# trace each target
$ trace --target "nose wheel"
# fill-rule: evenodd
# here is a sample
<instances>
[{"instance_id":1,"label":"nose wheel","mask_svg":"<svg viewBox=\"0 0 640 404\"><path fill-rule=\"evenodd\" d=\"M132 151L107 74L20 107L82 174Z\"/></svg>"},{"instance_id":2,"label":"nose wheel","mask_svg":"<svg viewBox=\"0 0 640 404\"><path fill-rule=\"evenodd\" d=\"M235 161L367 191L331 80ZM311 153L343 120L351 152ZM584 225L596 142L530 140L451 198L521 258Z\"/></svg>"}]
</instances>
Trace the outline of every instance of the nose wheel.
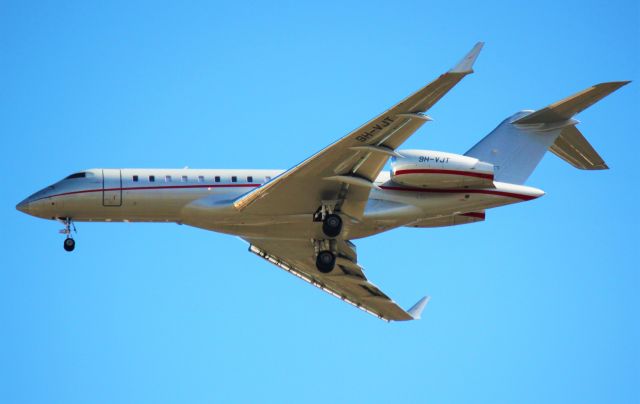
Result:
<instances>
[{"instance_id":1,"label":"nose wheel","mask_svg":"<svg viewBox=\"0 0 640 404\"><path fill-rule=\"evenodd\" d=\"M75 241L73 238L69 237L65 239L63 245L65 251L70 252L74 250L75 248Z\"/></svg>"},{"instance_id":2,"label":"nose wheel","mask_svg":"<svg viewBox=\"0 0 640 404\"><path fill-rule=\"evenodd\" d=\"M77 233L75 226L70 218L64 218L63 222L65 227L64 229L60 230L60 233L66 235L66 239L64 240L63 247L65 251L70 252L75 249L75 240L73 239L72 232Z\"/></svg>"}]
</instances>

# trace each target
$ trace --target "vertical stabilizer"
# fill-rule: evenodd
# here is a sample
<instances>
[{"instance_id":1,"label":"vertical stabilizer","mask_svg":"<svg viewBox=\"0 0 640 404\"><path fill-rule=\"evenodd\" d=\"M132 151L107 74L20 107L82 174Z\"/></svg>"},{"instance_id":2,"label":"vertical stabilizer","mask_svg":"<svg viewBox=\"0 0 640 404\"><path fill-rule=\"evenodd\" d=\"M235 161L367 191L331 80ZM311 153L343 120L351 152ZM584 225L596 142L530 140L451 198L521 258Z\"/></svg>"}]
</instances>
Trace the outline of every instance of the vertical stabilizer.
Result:
<instances>
[{"instance_id":1,"label":"vertical stabilizer","mask_svg":"<svg viewBox=\"0 0 640 404\"><path fill-rule=\"evenodd\" d=\"M522 111L507 119L465 154L494 165L495 181L523 184L539 163L547 150L552 152L577 168L595 170L608 168L605 162L575 126L579 122L572 117L587 108L629 82L624 81L598 84L537 111Z\"/></svg>"}]
</instances>

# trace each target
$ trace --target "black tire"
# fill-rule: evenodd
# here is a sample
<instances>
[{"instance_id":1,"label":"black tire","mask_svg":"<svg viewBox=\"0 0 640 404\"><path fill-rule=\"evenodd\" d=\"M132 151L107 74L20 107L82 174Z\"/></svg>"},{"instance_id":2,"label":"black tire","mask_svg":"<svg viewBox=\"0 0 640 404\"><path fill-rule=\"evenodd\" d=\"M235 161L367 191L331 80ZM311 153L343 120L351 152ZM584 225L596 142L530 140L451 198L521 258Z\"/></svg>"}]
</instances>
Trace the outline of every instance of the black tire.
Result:
<instances>
[{"instance_id":1,"label":"black tire","mask_svg":"<svg viewBox=\"0 0 640 404\"><path fill-rule=\"evenodd\" d=\"M323 233L328 237L332 238L336 237L341 233L342 227L342 220L339 215L334 214L330 214L325 217L323 224Z\"/></svg>"},{"instance_id":2,"label":"black tire","mask_svg":"<svg viewBox=\"0 0 640 404\"><path fill-rule=\"evenodd\" d=\"M63 245L65 251L69 252L73 251L75 247L75 243L74 239L70 238L66 238Z\"/></svg>"},{"instance_id":3,"label":"black tire","mask_svg":"<svg viewBox=\"0 0 640 404\"><path fill-rule=\"evenodd\" d=\"M316 261L316 265L318 270L322 273L328 273L332 271L335 265L336 257L332 252L324 250L326 251L320 251L317 256Z\"/></svg>"}]
</instances>

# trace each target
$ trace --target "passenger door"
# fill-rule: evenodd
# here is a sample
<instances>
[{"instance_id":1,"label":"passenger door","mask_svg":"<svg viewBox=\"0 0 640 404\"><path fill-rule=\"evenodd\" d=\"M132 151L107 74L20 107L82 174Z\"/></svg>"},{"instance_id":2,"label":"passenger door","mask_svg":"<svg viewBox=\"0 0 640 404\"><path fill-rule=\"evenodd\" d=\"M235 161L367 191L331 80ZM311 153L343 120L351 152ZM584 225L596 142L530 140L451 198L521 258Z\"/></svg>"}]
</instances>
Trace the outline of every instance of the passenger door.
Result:
<instances>
[{"instance_id":1,"label":"passenger door","mask_svg":"<svg viewBox=\"0 0 640 404\"><path fill-rule=\"evenodd\" d=\"M122 184L121 169L103 169L103 206L122 206Z\"/></svg>"}]
</instances>

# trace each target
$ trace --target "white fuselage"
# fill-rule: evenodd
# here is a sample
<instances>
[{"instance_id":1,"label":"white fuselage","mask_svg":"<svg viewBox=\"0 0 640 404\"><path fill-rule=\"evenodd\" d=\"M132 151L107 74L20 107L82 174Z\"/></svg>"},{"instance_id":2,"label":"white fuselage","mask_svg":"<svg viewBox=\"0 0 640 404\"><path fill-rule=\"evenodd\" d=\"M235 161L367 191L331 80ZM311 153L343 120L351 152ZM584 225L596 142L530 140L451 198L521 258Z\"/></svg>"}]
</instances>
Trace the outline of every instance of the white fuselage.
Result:
<instances>
[{"instance_id":1,"label":"white fuselage","mask_svg":"<svg viewBox=\"0 0 640 404\"><path fill-rule=\"evenodd\" d=\"M30 196L17 206L19 210L37 217L52 219L70 218L75 221L173 222L241 236L263 236L289 238L313 238L319 236L320 226L311 220L312 212L301 212L295 215L281 216L248 216L230 209L233 200L278 176L284 170L174 169L91 169L78 174L85 175L60 181ZM545 193L535 188L496 182L492 188L439 188L419 189L401 185L390 180L390 172L382 171L376 181L377 189L373 189L362 220L350 220L345 223L345 237L352 239L368 236L400 226L432 227L470 222L453 220L457 217L473 218L474 213L485 209L537 198ZM213 210L211 206L220 206L219 211Z\"/></svg>"}]
</instances>

